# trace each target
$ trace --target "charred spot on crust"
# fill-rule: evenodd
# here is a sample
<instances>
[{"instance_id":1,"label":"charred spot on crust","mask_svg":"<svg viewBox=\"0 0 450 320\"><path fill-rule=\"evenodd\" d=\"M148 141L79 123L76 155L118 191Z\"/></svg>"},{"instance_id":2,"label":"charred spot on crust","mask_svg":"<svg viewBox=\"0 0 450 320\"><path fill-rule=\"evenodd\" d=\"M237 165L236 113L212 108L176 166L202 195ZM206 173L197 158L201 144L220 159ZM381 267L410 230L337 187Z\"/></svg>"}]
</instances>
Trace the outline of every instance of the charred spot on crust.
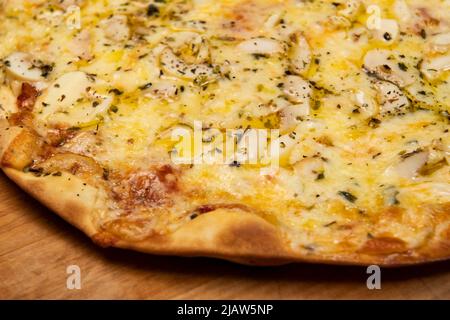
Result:
<instances>
[{"instance_id":1,"label":"charred spot on crust","mask_svg":"<svg viewBox=\"0 0 450 320\"><path fill-rule=\"evenodd\" d=\"M110 234L106 232L100 232L92 236L92 239L94 243L100 246L105 248L113 246L117 241L117 239L113 236Z\"/></svg>"},{"instance_id":2,"label":"charred spot on crust","mask_svg":"<svg viewBox=\"0 0 450 320\"><path fill-rule=\"evenodd\" d=\"M284 251L281 241L275 229L265 222L261 222L249 220L250 221L244 221L235 225L231 225L218 235L218 241L220 246L223 246L236 253L250 253L254 255L265 255L269 252L272 254L282 254Z\"/></svg>"},{"instance_id":3,"label":"charred spot on crust","mask_svg":"<svg viewBox=\"0 0 450 320\"><path fill-rule=\"evenodd\" d=\"M112 190L113 198L124 208L129 210L139 206L150 208L171 204L170 194L178 190L178 179L176 170L171 165L163 165L158 167L150 169L146 171L133 172L126 175L110 175L109 177L112 183Z\"/></svg>"}]
</instances>

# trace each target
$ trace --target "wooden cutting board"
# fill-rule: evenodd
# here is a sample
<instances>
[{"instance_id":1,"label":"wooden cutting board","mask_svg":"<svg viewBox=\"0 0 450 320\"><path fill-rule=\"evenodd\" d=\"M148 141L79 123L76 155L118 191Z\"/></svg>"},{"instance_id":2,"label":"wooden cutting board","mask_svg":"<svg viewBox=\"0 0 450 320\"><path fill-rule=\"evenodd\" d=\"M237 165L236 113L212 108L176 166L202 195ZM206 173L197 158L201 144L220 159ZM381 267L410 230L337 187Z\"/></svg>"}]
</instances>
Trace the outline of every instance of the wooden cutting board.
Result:
<instances>
[{"instance_id":1,"label":"wooden cutting board","mask_svg":"<svg viewBox=\"0 0 450 320\"><path fill-rule=\"evenodd\" d=\"M0 299L34 298L47 299L102 299L106 298L143 299L352 299L450 299L450 261L417 267L397 269L381 269L381 290L368 290L366 284L367 276L365 267L342 267L302 264L295 264L279 267L248 267L214 259L165 257L148 255L116 249L102 249L93 244L89 239L20 190L2 174L0 174ZM81 273L81 290L69 290L66 285L67 277L66 269L70 265L79 265Z\"/></svg>"}]
</instances>

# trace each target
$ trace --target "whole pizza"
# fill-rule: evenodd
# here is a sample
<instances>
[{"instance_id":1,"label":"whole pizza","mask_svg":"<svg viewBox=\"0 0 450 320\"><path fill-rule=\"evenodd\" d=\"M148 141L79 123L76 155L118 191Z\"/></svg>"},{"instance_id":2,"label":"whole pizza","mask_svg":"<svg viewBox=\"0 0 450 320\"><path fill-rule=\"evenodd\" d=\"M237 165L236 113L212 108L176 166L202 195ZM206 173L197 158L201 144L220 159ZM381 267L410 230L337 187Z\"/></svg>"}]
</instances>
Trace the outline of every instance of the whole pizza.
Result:
<instances>
[{"instance_id":1,"label":"whole pizza","mask_svg":"<svg viewBox=\"0 0 450 320\"><path fill-rule=\"evenodd\" d=\"M23 189L93 239L98 245L131 249L154 254L216 257L247 264L271 265L299 261L328 263L394 266L450 259L450 1L443 0L102 0L0 0L0 165L5 174Z\"/></svg>"}]
</instances>

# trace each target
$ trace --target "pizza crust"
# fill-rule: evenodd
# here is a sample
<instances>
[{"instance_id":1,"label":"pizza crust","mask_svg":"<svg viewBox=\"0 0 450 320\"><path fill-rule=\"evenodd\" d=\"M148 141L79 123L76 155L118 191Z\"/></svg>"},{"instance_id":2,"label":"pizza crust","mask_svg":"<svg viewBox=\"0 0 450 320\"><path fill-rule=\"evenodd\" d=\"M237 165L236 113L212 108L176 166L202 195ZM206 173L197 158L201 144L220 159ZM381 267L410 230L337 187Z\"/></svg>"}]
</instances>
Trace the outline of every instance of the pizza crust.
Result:
<instances>
[{"instance_id":1,"label":"pizza crust","mask_svg":"<svg viewBox=\"0 0 450 320\"><path fill-rule=\"evenodd\" d=\"M131 243L119 240L116 246L151 253L190 256L204 256L220 258L245 264L256 265L279 265L292 261L294 256L277 228L255 214L250 213L237 209L217 209L217 210L204 214L187 223L173 233L165 236L152 237L139 242Z\"/></svg>"},{"instance_id":2,"label":"pizza crust","mask_svg":"<svg viewBox=\"0 0 450 320\"><path fill-rule=\"evenodd\" d=\"M104 231L94 219L98 212L106 209L101 190L91 186L76 176L66 173L59 176L44 176L40 177L11 168L2 168L6 175L27 192L70 223L85 233L101 246L106 247L110 246L154 254L185 256L202 256L219 258L250 265L280 265L293 262L302 262L353 265L366 265L375 264L388 267L401 266L448 259L450 255L450 225L436 233L425 246L417 250L391 254L370 254L363 252L347 252L325 255L295 251L277 228L259 216L239 209L220 209L201 215L187 223L171 234L154 236L138 241L124 240ZM449 215L449 205L438 209L437 215Z\"/></svg>"},{"instance_id":3,"label":"pizza crust","mask_svg":"<svg viewBox=\"0 0 450 320\"><path fill-rule=\"evenodd\" d=\"M76 176L70 174L64 173L60 176L45 176L38 177L32 174L23 172L9 168L2 168L5 174L25 191L55 212L67 221L81 230L90 237L94 236L97 232L93 219L92 211L96 206L98 191L96 188L88 185Z\"/></svg>"}]
</instances>

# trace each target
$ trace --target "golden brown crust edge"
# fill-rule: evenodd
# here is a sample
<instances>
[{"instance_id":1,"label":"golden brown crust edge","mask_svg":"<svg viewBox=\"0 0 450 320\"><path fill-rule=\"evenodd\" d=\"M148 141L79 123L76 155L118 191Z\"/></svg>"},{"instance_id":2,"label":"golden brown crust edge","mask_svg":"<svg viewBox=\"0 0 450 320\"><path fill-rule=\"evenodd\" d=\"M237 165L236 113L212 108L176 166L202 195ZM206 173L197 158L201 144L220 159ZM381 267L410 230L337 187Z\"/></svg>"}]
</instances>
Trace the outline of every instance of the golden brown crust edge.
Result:
<instances>
[{"instance_id":1,"label":"golden brown crust edge","mask_svg":"<svg viewBox=\"0 0 450 320\"><path fill-rule=\"evenodd\" d=\"M377 264L383 266L398 266L422 263L448 259L450 255L450 229L441 231L439 237L431 239L426 246L416 250L403 253L384 255L372 255L361 253L344 253L324 255L316 254L305 254L293 251L278 229L257 215L239 210L221 209L202 215L187 223L171 234L163 236L153 236L141 241L129 241L121 239L97 229L91 213L92 208L98 205L98 190L89 186L77 177L67 174L60 176L47 176L39 177L10 168L3 168L4 173L23 189L72 224L83 231L97 243L103 246L111 246L139 251L153 254L187 256L203 256L220 258L244 264L257 265L278 265L294 262L304 262L334 264L359 265Z\"/></svg>"},{"instance_id":2,"label":"golden brown crust edge","mask_svg":"<svg viewBox=\"0 0 450 320\"><path fill-rule=\"evenodd\" d=\"M5 174L13 181L24 190L47 207L55 212L67 221L91 237L95 235L97 231L92 220L91 210L95 205L97 197L97 189L91 187L75 176L68 174L63 174L60 176L53 176L39 177L10 168L2 168Z\"/></svg>"}]
</instances>

